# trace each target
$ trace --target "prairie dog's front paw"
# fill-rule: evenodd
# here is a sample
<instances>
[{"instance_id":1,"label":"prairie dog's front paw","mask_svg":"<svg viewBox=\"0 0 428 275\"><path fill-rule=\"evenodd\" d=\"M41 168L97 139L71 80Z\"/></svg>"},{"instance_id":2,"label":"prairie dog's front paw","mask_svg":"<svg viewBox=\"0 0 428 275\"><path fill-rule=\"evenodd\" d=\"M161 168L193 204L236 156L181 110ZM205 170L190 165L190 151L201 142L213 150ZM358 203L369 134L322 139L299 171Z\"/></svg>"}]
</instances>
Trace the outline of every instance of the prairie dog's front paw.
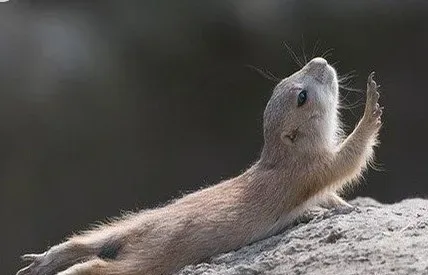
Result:
<instances>
[{"instance_id":1,"label":"prairie dog's front paw","mask_svg":"<svg viewBox=\"0 0 428 275\"><path fill-rule=\"evenodd\" d=\"M378 91L378 87L379 87L373 79L374 75L374 71L368 76L367 87L367 94L366 105L363 120L364 123L371 128L376 131L379 129L382 123L381 120L381 116L384 108L380 106L378 102L380 95Z\"/></svg>"}]
</instances>

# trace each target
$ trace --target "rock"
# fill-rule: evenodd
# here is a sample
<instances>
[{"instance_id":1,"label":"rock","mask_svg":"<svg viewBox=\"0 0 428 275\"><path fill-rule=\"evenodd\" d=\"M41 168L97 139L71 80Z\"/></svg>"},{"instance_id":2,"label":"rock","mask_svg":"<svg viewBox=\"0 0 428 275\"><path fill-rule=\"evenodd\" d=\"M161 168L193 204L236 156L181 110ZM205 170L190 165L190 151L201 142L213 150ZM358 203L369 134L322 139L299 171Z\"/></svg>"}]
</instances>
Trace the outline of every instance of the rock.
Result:
<instances>
[{"instance_id":1,"label":"rock","mask_svg":"<svg viewBox=\"0 0 428 275\"><path fill-rule=\"evenodd\" d=\"M350 211L329 210L317 214L306 222L298 224L280 234L228 253L222 254L212 258L209 262L185 267L177 274L182 275L243 274L344 274L428 274L428 200L418 199L408 199L392 205L381 204L370 198L358 198L350 202L356 208Z\"/></svg>"}]
</instances>

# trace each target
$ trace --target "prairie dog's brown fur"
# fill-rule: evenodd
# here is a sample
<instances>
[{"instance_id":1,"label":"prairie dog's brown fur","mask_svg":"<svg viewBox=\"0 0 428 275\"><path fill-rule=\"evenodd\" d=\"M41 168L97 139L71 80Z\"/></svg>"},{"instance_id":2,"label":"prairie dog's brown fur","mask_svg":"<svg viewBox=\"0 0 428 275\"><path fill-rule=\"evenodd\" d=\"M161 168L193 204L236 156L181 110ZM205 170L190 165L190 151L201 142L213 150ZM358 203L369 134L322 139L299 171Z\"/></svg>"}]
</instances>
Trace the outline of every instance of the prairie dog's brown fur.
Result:
<instances>
[{"instance_id":1,"label":"prairie dog's brown fur","mask_svg":"<svg viewBox=\"0 0 428 275\"><path fill-rule=\"evenodd\" d=\"M277 233L286 226L310 204L315 203L330 207L348 205L335 193L347 184L358 178L372 157L372 149L376 142L382 110L377 102L379 97L372 73L368 78L366 107L363 117L352 133L345 139L341 139L338 115L338 82L335 70L323 58L315 58L300 70L279 83L276 87L264 113L264 146L259 160L241 175L183 197L164 207L140 212L94 230L75 236L41 254L25 254L22 259L32 261L29 266L19 271L17 275L120 275L140 275L171 274L188 264L195 263L221 252L232 250Z\"/></svg>"}]
</instances>

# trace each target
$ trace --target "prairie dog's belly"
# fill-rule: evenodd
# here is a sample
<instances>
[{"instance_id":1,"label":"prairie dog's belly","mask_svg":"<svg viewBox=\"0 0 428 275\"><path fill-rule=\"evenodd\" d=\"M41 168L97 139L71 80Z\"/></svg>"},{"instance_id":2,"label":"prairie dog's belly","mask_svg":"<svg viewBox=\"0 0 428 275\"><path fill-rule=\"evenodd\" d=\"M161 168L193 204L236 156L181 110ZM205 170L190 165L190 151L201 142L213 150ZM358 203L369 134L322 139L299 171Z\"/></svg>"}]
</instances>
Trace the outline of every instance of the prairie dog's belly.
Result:
<instances>
[{"instance_id":1,"label":"prairie dog's belly","mask_svg":"<svg viewBox=\"0 0 428 275\"><path fill-rule=\"evenodd\" d=\"M304 202L292 210L288 212L284 212L275 223L268 227L267 227L265 231L259 239L261 239L275 235L281 231L288 226L289 226L298 218L308 209L309 209L313 206L318 202L320 198L319 199L320 195L313 197L305 202Z\"/></svg>"}]
</instances>

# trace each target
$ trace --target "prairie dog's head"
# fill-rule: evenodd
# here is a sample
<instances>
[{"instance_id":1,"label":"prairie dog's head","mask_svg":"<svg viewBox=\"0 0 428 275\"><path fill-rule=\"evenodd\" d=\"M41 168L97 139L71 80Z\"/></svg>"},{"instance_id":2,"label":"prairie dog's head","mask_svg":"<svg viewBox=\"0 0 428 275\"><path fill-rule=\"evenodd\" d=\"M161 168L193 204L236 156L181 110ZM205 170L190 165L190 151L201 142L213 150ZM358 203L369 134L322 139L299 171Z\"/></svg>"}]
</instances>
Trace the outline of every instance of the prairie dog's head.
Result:
<instances>
[{"instance_id":1,"label":"prairie dog's head","mask_svg":"<svg viewBox=\"0 0 428 275\"><path fill-rule=\"evenodd\" d=\"M282 80L274 89L273 94L266 107L264 114L264 130L265 146L263 154L271 154L276 155L282 151L289 151L290 148L294 151L305 151L325 147L334 146L337 140L338 124L337 112L338 106L338 81L336 71L329 65L325 59L318 57L313 59L300 70L288 77Z\"/></svg>"}]
</instances>

